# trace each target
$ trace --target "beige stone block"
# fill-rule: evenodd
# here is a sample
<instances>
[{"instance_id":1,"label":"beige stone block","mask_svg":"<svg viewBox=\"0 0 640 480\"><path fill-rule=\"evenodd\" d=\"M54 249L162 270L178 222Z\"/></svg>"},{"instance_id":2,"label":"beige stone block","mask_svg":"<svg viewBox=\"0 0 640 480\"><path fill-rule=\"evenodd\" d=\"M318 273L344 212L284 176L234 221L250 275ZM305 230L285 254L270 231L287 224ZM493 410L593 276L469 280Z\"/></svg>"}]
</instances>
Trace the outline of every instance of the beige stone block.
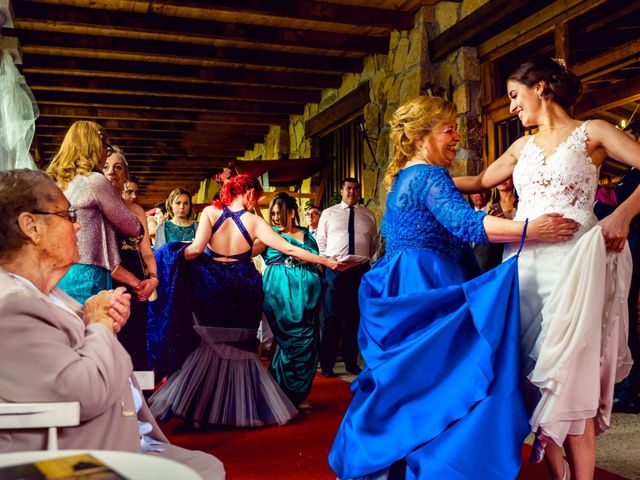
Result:
<instances>
[{"instance_id":1,"label":"beige stone block","mask_svg":"<svg viewBox=\"0 0 640 480\"><path fill-rule=\"evenodd\" d=\"M338 91L338 96L341 98L347 94L355 89L359 84L359 78L360 78L359 74L349 73L345 73L342 78L342 83Z\"/></svg>"},{"instance_id":2,"label":"beige stone block","mask_svg":"<svg viewBox=\"0 0 640 480\"><path fill-rule=\"evenodd\" d=\"M410 68L415 65L421 62L426 62L428 58L427 41L427 30L423 27L416 27L411 31L410 38L410 47L406 61L406 68Z\"/></svg>"},{"instance_id":3,"label":"beige stone block","mask_svg":"<svg viewBox=\"0 0 640 480\"><path fill-rule=\"evenodd\" d=\"M362 188L362 195L365 201L370 200L375 190L376 176L376 172L370 168L365 168L362 172L361 176Z\"/></svg>"},{"instance_id":4,"label":"beige stone block","mask_svg":"<svg viewBox=\"0 0 640 480\"><path fill-rule=\"evenodd\" d=\"M367 131L370 136L378 136L378 132L380 127L380 111L379 106L373 103L370 103L364 106L364 120Z\"/></svg>"},{"instance_id":5,"label":"beige stone block","mask_svg":"<svg viewBox=\"0 0 640 480\"><path fill-rule=\"evenodd\" d=\"M457 156L455 160L454 160L449 168L449 172L450 172L452 177L460 176L467 174L467 159L459 158L458 159L458 155L460 155L460 150Z\"/></svg>"},{"instance_id":6,"label":"beige stone block","mask_svg":"<svg viewBox=\"0 0 640 480\"><path fill-rule=\"evenodd\" d=\"M477 52L475 48L467 47L462 47L459 52L457 60L458 70L459 71L461 80L466 81L481 81L481 75L480 62L477 56Z\"/></svg>"},{"instance_id":7,"label":"beige stone block","mask_svg":"<svg viewBox=\"0 0 640 480\"><path fill-rule=\"evenodd\" d=\"M410 99L420 95L423 86L425 82L426 70L418 67L415 67L414 69L408 72L404 77L400 88L399 99L399 104L403 104Z\"/></svg>"},{"instance_id":8,"label":"beige stone block","mask_svg":"<svg viewBox=\"0 0 640 480\"><path fill-rule=\"evenodd\" d=\"M457 64L453 63L446 62L440 64L437 73L437 86L445 89L449 89L450 79L451 77L451 82L454 87L460 84L461 82L458 71Z\"/></svg>"},{"instance_id":9,"label":"beige stone block","mask_svg":"<svg viewBox=\"0 0 640 480\"><path fill-rule=\"evenodd\" d=\"M339 98L338 91L335 89L326 89L322 91L321 100L319 104L319 111L323 110L333 103Z\"/></svg>"},{"instance_id":10,"label":"beige stone block","mask_svg":"<svg viewBox=\"0 0 640 480\"><path fill-rule=\"evenodd\" d=\"M396 48L400 39L400 32L397 30L392 30L390 36L389 50L392 50Z\"/></svg>"},{"instance_id":11,"label":"beige stone block","mask_svg":"<svg viewBox=\"0 0 640 480\"><path fill-rule=\"evenodd\" d=\"M387 103L392 104L398 104L400 97L400 88L402 80L402 75L397 77L393 77L393 82L390 88L386 94Z\"/></svg>"},{"instance_id":12,"label":"beige stone block","mask_svg":"<svg viewBox=\"0 0 640 480\"><path fill-rule=\"evenodd\" d=\"M423 25L427 23L435 23L435 6L423 6L418 9L415 15L414 20L414 25Z\"/></svg>"},{"instance_id":13,"label":"beige stone block","mask_svg":"<svg viewBox=\"0 0 640 480\"><path fill-rule=\"evenodd\" d=\"M300 148L299 152L300 154L299 158L310 158L311 146L310 141L308 140L304 140L301 145Z\"/></svg>"},{"instance_id":14,"label":"beige stone block","mask_svg":"<svg viewBox=\"0 0 640 480\"><path fill-rule=\"evenodd\" d=\"M460 11L460 18L464 18L471 13L481 6L488 2L490 0L463 0Z\"/></svg>"},{"instance_id":15,"label":"beige stone block","mask_svg":"<svg viewBox=\"0 0 640 480\"><path fill-rule=\"evenodd\" d=\"M385 128L382 134L379 135L375 148L376 148L376 160L377 166L384 170L388 164L391 153L390 149L389 130L388 128ZM396 108L391 108L390 119Z\"/></svg>"},{"instance_id":16,"label":"beige stone block","mask_svg":"<svg viewBox=\"0 0 640 480\"><path fill-rule=\"evenodd\" d=\"M393 115L393 114L398 107L398 103L393 103L395 104L388 105L385 110L384 115L384 124L387 125L391 119Z\"/></svg>"},{"instance_id":17,"label":"beige stone block","mask_svg":"<svg viewBox=\"0 0 640 480\"><path fill-rule=\"evenodd\" d=\"M471 101L470 88L468 84L464 83L454 90L453 98L453 102L456 106L459 114L468 113L471 109Z\"/></svg>"},{"instance_id":18,"label":"beige stone block","mask_svg":"<svg viewBox=\"0 0 640 480\"><path fill-rule=\"evenodd\" d=\"M454 25L458 20L459 3L443 1L437 4L435 8L435 18L440 33Z\"/></svg>"},{"instance_id":19,"label":"beige stone block","mask_svg":"<svg viewBox=\"0 0 640 480\"><path fill-rule=\"evenodd\" d=\"M406 65L406 61L409 49L409 42L408 38L404 38L399 41L398 45L393 62L392 72L397 74L401 72L405 69Z\"/></svg>"},{"instance_id":20,"label":"beige stone block","mask_svg":"<svg viewBox=\"0 0 640 480\"><path fill-rule=\"evenodd\" d=\"M380 71L371 79L370 84L370 96L372 96L374 100L381 99L385 97L384 87L385 79L386 81L386 76L384 72Z\"/></svg>"},{"instance_id":21,"label":"beige stone block","mask_svg":"<svg viewBox=\"0 0 640 480\"><path fill-rule=\"evenodd\" d=\"M384 78L383 89L383 93L388 93L392 88L396 79L396 77L391 76Z\"/></svg>"},{"instance_id":22,"label":"beige stone block","mask_svg":"<svg viewBox=\"0 0 640 480\"><path fill-rule=\"evenodd\" d=\"M371 79L377 70L376 66L375 56L369 55L364 58L363 63L363 70L361 74L361 79Z\"/></svg>"},{"instance_id":23,"label":"beige stone block","mask_svg":"<svg viewBox=\"0 0 640 480\"><path fill-rule=\"evenodd\" d=\"M280 131L278 139L278 146L279 154L288 153L290 152L290 139L288 129L280 128Z\"/></svg>"},{"instance_id":24,"label":"beige stone block","mask_svg":"<svg viewBox=\"0 0 640 480\"><path fill-rule=\"evenodd\" d=\"M305 139L305 136L304 123L300 122L301 123L296 124L295 130L297 151L300 151L300 147L303 143Z\"/></svg>"}]
</instances>

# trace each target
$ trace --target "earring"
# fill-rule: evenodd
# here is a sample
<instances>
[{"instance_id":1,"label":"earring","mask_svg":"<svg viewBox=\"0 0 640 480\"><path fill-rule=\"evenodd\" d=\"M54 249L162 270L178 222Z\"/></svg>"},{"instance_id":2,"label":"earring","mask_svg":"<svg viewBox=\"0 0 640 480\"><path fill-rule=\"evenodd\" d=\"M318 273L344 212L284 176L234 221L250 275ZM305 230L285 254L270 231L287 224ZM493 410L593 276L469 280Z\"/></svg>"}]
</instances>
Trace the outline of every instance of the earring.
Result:
<instances>
[{"instance_id":1,"label":"earring","mask_svg":"<svg viewBox=\"0 0 640 480\"><path fill-rule=\"evenodd\" d=\"M40 237L37 237L33 242L35 246L38 246L40 242Z\"/></svg>"}]
</instances>

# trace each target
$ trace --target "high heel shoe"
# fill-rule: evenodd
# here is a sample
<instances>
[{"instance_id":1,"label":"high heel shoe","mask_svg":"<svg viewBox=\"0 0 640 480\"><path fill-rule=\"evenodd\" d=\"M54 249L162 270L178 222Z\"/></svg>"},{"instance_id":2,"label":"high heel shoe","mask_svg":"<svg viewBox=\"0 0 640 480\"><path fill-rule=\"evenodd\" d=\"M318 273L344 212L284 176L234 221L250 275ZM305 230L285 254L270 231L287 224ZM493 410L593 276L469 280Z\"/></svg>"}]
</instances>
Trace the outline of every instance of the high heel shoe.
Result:
<instances>
[{"instance_id":1,"label":"high heel shoe","mask_svg":"<svg viewBox=\"0 0 640 480\"><path fill-rule=\"evenodd\" d=\"M569 465L567 461L563 459L563 476L562 480L570 480L571 477Z\"/></svg>"}]
</instances>

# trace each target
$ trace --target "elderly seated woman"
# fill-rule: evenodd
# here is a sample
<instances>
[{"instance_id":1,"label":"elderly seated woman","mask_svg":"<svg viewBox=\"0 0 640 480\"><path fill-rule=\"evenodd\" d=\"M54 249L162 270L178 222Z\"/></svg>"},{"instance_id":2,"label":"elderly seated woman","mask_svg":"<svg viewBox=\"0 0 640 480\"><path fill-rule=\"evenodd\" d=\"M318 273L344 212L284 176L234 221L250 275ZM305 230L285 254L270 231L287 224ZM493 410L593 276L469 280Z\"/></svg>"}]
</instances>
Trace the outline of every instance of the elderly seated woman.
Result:
<instances>
[{"instance_id":1,"label":"elderly seated woman","mask_svg":"<svg viewBox=\"0 0 640 480\"><path fill-rule=\"evenodd\" d=\"M131 380L132 368L131 359L115 336L128 318L130 297L123 289L103 291L93 296L82 306L54 286L79 258L76 234L81 227L69 202L53 180L42 172L27 170L0 171L0 363L0 402L41 402L78 401L80 405L80 425L62 429L59 435L60 449L108 449L160 455L188 464L205 478L224 479L224 467L215 457L171 445L155 423L139 391ZM44 449L46 431L17 429L0 431L0 452Z\"/></svg>"}]
</instances>

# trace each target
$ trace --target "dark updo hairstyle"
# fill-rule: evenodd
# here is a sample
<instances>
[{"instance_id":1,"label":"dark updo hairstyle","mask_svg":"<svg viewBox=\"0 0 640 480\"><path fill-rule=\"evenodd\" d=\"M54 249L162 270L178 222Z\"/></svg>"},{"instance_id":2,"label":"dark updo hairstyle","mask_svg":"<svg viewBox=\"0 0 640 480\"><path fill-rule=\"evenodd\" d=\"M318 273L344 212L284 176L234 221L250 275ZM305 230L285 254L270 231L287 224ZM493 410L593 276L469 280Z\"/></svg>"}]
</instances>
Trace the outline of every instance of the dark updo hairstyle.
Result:
<instances>
[{"instance_id":1,"label":"dark updo hairstyle","mask_svg":"<svg viewBox=\"0 0 640 480\"><path fill-rule=\"evenodd\" d=\"M540 81L544 82L544 88L542 94L545 98L549 98L557 103L565 110L569 108L578 101L582 93L582 84L580 79L573 73L560 64L560 62L549 57L536 57L522 64L508 77L508 81L514 81L522 84L530 88Z\"/></svg>"},{"instance_id":2,"label":"dark updo hairstyle","mask_svg":"<svg viewBox=\"0 0 640 480\"><path fill-rule=\"evenodd\" d=\"M271 213L274 208L278 209L281 218L286 218L286 213L293 210L294 211L293 226L299 226L300 222L299 217L298 206L296 200L285 192L279 192L274 197L270 203L269 208L269 221L271 226L274 226L271 215Z\"/></svg>"},{"instance_id":3,"label":"dark updo hairstyle","mask_svg":"<svg viewBox=\"0 0 640 480\"><path fill-rule=\"evenodd\" d=\"M63 197L63 193L58 187L53 179L43 172L26 169L18 169L16 170L0 171L0 259L7 260L19 253L28 240L21 230L18 224L18 217L23 212L31 212L45 209L59 198Z\"/></svg>"},{"instance_id":4,"label":"dark updo hairstyle","mask_svg":"<svg viewBox=\"0 0 640 480\"><path fill-rule=\"evenodd\" d=\"M263 189L257 178L246 174L242 174L229 178L224 184L220 192L220 199L212 202L212 205L218 208L222 208L223 205L229 205L238 195L243 195L253 188L258 199L262 195Z\"/></svg>"}]
</instances>

